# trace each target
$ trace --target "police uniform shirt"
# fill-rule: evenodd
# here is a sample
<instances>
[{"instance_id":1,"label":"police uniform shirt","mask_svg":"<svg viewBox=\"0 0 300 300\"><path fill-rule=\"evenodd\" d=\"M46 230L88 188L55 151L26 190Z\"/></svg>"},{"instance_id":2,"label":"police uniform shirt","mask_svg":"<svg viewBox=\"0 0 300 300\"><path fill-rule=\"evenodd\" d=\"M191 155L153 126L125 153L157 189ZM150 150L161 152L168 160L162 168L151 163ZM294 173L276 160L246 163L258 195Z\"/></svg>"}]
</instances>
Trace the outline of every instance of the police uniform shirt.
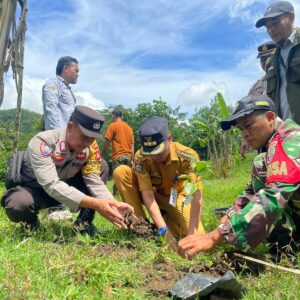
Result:
<instances>
[{"instance_id":1,"label":"police uniform shirt","mask_svg":"<svg viewBox=\"0 0 300 300\"><path fill-rule=\"evenodd\" d=\"M96 141L88 148L84 149L81 153L77 153L69 149L66 139L66 128L46 131L38 134L30 141L26 151L22 168L22 174L24 172L27 180L36 180L43 188L49 196L69 207L72 212L76 212L79 208L81 200L85 195L77 189L64 182L73 177L81 170L84 182L92 196L101 199L112 199L113 197L103 182L100 177L100 152Z\"/></svg>"},{"instance_id":2,"label":"police uniform shirt","mask_svg":"<svg viewBox=\"0 0 300 300\"><path fill-rule=\"evenodd\" d=\"M142 156L139 149L135 156L135 173L137 177L140 191L153 190L153 185L156 191L166 196L169 196L172 187L176 189L180 193L183 186L183 180L178 180L178 176L185 174L190 174L192 182L196 182L196 176L194 172L194 159L199 160L198 154L193 150L177 142L170 142L170 154L167 162L163 164L155 162L150 156ZM199 182L199 188L201 188L201 182Z\"/></svg>"},{"instance_id":3,"label":"police uniform shirt","mask_svg":"<svg viewBox=\"0 0 300 300\"><path fill-rule=\"evenodd\" d=\"M74 110L76 104L75 101L75 97L71 90L71 88L68 83L62 77L58 76L55 78L49 79L44 85L42 90L43 108L44 114L45 130L60 128L65 128L69 120L70 116Z\"/></svg>"}]
</instances>

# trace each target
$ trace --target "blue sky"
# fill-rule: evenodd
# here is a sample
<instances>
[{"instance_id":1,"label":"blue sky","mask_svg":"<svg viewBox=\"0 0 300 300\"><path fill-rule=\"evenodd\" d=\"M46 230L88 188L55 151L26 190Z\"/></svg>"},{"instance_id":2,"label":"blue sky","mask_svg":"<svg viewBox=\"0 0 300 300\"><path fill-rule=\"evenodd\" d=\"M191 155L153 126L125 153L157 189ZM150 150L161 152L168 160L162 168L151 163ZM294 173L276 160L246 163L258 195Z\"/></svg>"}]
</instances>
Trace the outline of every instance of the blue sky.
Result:
<instances>
[{"instance_id":1,"label":"blue sky","mask_svg":"<svg viewBox=\"0 0 300 300\"><path fill-rule=\"evenodd\" d=\"M48 1L28 0L28 27L25 54L24 107L41 112L42 108L41 97L41 88L46 79L55 75L55 68L58 58L65 55L75 56L79 61L80 75L77 84L72 87L80 103L99 108L110 105L121 104L132 107L141 102L148 102L156 98L161 97L173 106L181 105L183 111L192 112L194 108L208 104L213 95L219 91L223 93L227 102L232 103L247 94L250 87L262 74L256 56L257 45L269 39L264 28L258 29L254 27L255 21L262 16L270 1L243 0L239 1L225 0L191 0L187 1L155 0L101 0L97 1L83 0L54 0ZM8 75L3 108L14 107L15 92L12 79ZM291 0L295 7L297 19L299 25L300 5Z\"/></svg>"}]
</instances>

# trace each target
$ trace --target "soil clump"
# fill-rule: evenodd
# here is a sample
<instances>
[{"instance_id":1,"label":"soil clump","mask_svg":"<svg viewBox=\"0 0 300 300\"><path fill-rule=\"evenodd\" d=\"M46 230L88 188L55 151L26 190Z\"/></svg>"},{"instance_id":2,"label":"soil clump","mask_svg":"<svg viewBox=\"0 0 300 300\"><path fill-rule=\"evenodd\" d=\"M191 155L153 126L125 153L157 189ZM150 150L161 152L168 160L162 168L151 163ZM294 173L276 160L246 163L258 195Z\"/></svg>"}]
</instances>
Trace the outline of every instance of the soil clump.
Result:
<instances>
[{"instance_id":1,"label":"soil clump","mask_svg":"<svg viewBox=\"0 0 300 300\"><path fill-rule=\"evenodd\" d=\"M147 238L154 237L156 233L156 232L154 224L152 224L141 218L137 218L136 216L131 213L126 213L125 216L125 220L124 222L127 226L129 232L130 232L137 237Z\"/></svg>"}]
</instances>

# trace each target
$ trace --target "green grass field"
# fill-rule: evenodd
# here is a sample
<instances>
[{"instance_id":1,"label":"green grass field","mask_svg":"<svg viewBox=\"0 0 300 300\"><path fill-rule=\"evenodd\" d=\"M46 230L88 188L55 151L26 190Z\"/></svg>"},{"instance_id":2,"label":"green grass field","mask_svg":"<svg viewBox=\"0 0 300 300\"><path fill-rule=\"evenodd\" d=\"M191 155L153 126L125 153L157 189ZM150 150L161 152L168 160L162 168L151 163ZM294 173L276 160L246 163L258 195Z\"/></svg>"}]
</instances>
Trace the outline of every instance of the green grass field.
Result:
<instances>
[{"instance_id":1,"label":"green grass field","mask_svg":"<svg viewBox=\"0 0 300 300\"><path fill-rule=\"evenodd\" d=\"M87 237L78 236L74 237L71 232L71 223L55 224L48 223L45 217L45 213L41 213L42 227L35 233L25 233L21 231L19 226L8 221L4 212L0 208L0 299L150 299L167 298L166 294L158 293L160 286L167 286L170 282L170 277L177 270L187 270L191 265L201 261L209 265L218 258L220 252L224 251L225 247L220 247L213 253L198 256L193 262L186 261L172 252L164 253L160 244L153 240L144 240L134 238L124 230L116 230L107 222L97 215L95 224L108 233L106 238L91 239ZM247 289L244 299L300 299L300 277L268 268L258 276L237 274L239 279ZM229 205L240 192L249 179L249 169L251 157L242 163L231 178L224 180L211 180L205 184L204 197L205 202L203 222L207 231L213 229L218 222L218 218L213 215L212 209Z\"/></svg>"}]
</instances>

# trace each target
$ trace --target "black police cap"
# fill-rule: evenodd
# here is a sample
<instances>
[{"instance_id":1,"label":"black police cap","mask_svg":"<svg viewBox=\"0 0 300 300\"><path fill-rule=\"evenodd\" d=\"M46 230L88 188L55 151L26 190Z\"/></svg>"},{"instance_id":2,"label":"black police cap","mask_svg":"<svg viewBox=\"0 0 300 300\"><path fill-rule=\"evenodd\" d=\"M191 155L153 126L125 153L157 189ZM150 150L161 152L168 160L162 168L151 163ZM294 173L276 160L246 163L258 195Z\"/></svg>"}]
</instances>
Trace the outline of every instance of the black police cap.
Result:
<instances>
[{"instance_id":1,"label":"black police cap","mask_svg":"<svg viewBox=\"0 0 300 300\"><path fill-rule=\"evenodd\" d=\"M169 130L168 127L168 122L165 118L159 117L148 118L139 128L139 133L141 141L141 155L158 155L162 153L166 148L166 144L168 137Z\"/></svg>"},{"instance_id":2,"label":"black police cap","mask_svg":"<svg viewBox=\"0 0 300 300\"><path fill-rule=\"evenodd\" d=\"M86 106L78 105L77 104L74 111L71 116L71 120L72 120L78 124L83 134L89 137L96 138L102 138L100 131L105 119L97 111Z\"/></svg>"},{"instance_id":3,"label":"black police cap","mask_svg":"<svg viewBox=\"0 0 300 300\"><path fill-rule=\"evenodd\" d=\"M257 58L269 56L271 56L274 52L276 48L276 44L272 41L269 41L264 43L258 47L258 54Z\"/></svg>"},{"instance_id":4,"label":"black police cap","mask_svg":"<svg viewBox=\"0 0 300 300\"><path fill-rule=\"evenodd\" d=\"M221 127L224 131L229 130L231 126L235 126L236 124L236 120L242 117L249 115L255 111L258 110L262 110L271 111L275 112L275 106L273 102L268 96L262 95L248 95L240 100L236 103L236 107L234 111L230 117L220 122Z\"/></svg>"}]
</instances>

